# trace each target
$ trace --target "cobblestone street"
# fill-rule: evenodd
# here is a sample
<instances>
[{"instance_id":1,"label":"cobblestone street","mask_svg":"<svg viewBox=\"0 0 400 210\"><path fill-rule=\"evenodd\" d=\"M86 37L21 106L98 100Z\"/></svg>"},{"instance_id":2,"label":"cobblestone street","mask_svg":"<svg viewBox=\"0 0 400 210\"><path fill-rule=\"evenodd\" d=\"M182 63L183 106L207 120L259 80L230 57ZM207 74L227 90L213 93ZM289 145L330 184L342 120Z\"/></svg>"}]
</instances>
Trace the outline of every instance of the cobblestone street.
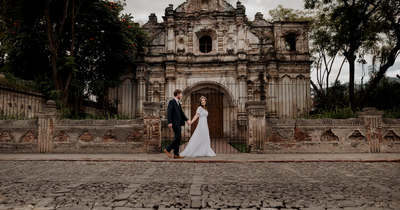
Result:
<instances>
[{"instance_id":1,"label":"cobblestone street","mask_svg":"<svg viewBox=\"0 0 400 210\"><path fill-rule=\"evenodd\" d=\"M30 209L45 210L57 209L84 210L127 210L143 208L156 209L189 209L193 208L212 209L244 209L279 210L289 209L312 210L334 210L338 209L355 210L400 209L400 163L331 162L275 163L188 163L166 162L102 162L78 161L74 162L62 161L2 161L0 171L0 210L9 209L26 210Z\"/></svg>"}]
</instances>

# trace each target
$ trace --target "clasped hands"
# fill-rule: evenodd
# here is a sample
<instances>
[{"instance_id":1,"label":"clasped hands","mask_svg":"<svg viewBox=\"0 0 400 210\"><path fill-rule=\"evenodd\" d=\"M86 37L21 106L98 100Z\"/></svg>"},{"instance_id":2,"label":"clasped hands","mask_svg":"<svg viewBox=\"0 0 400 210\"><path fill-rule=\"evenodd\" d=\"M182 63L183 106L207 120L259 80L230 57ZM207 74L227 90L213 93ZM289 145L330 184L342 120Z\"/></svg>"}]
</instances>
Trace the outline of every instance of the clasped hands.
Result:
<instances>
[{"instance_id":1,"label":"clasped hands","mask_svg":"<svg viewBox=\"0 0 400 210\"><path fill-rule=\"evenodd\" d=\"M191 125L193 122L189 120L187 121L186 121L188 125ZM171 128L172 128L172 123L168 124L168 127Z\"/></svg>"}]
</instances>

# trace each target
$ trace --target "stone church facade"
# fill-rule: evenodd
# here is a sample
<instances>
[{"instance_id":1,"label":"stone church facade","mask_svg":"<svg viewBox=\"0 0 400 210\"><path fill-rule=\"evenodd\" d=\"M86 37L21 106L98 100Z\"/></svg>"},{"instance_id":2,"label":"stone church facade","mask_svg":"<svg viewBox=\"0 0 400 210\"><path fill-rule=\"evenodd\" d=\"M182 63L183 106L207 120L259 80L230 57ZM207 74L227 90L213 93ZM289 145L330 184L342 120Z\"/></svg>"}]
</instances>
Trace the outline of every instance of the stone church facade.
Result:
<instances>
[{"instance_id":1,"label":"stone church facade","mask_svg":"<svg viewBox=\"0 0 400 210\"><path fill-rule=\"evenodd\" d=\"M118 110L122 114L143 117L143 101L157 102L161 104L160 115L165 119L167 102L172 98L174 89L180 89L184 92L183 109L188 116L193 117L195 108L199 105L196 98L200 95L207 95L218 94L219 108L215 111L222 117L224 134L247 122L246 103L252 101L266 101L265 114L267 118L289 119L310 111L310 60L308 30L308 23L295 21L276 21L272 23L263 19L263 14L257 13L253 21L249 21L245 14L246 8L238 1L235 8L224 0L187 0L176 8L170 4L165 10L164 22L159 22L154 14L150 14L148 22L142 26L150 37L150 41L141 55L137 70L123 77L123 84L120 88L110 91L110 98L119 98Z\"/></svg>"}]
</instances>

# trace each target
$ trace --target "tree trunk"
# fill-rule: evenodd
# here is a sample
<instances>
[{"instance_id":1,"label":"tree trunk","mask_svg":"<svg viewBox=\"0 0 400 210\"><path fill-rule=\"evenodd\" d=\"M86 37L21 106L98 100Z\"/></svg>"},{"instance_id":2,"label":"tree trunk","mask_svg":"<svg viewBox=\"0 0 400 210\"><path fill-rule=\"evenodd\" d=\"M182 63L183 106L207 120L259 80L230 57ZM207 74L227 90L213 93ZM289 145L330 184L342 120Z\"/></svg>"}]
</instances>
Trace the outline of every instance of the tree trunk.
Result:
<instances>
[{"instance_id":1,"label":"tree trunk","mask_svg":"<svg viewBox=\"0 0 400 210\"><path fill-rule=\"evenodd\" d=\"M49 50L51 54L50 58L52 69L53 77L53 82L56 90L62 90L62 84L58 75L58 71L56 61L58 56L57 55L57 50L54 42L54 38L51 20L50 17L49 1L47 1L45 7L45 9L44 14L45 12L46 27L48 42L48 50Z\"/></svg>"},{"instance_id":2,"label":"tree trunk","mask_svg":"<svg viewBox=\"0 0 400 210\"><path fill-rule=\"evenodd\" d=\"M71 40L70 57L74 58L75 42L75 35L74 31L75 25L75 0L71 0ZM70 70L68 77L63 88L62 101L65 104L69 103L68 102L69 87L72 81L73 75L73 70ZM68 10L68 7L66 7L66 10Z\"/></svg>"},{"instance_id":3,"label":"tree trunk","mask_svg":"<svg viewBox=\"0 0 400 210\"><path fill-rule=\"evenodd\" d=\"M317 93L317 94L322 100L323 105L325 108L326 102L325 104L326 100L324 93L321 92L318 88L316 84L311 80L310 81L310 82L314 89Z\"/></svg>"},{"instance_id":4,"label":"tree trunk","mask_svg":"<svg viewBox=\"0 0 400 210\"><path fill-rule=\"evenodd\" d=\"M369 93L377 86L380 81L384 76L384 75L391 66L393 66L396 60L398 52L400 51L400 39L398 39L398 40L395 47L391 50L387 59L387 61L383 66L382 64L377 74L376 75L369 84L360 101L361 106L363 104L364 104L366 98ZM396 76L399 77L399 75Z\"/></svg>"},{"instance_id":5,"label":"tree trunk","mask_svg":"<svg viewBox=\"0 0 400 210\"><path fill-rule=\"evenodd\" d=\"M349 98L351 107L353 111L356 109L355 100L354 84L355 82L355 57L352 53L352 55L348 56L347 60L349 61Z\"/></svg>"}]
</instances>

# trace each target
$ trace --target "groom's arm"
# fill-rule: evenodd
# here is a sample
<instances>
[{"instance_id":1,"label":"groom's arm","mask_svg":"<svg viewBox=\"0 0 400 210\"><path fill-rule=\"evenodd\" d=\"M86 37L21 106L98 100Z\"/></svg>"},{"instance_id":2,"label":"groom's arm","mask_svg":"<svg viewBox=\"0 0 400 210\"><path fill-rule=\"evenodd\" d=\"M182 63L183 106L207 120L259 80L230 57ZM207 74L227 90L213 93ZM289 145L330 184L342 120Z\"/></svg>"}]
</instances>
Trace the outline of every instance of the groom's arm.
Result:
<instances>
[{"instance_id":1,"label":"groom's arm","mask_svg":"<svg viewBox=\"0 0 400 210\"><path fill-rule=\"evenodd\" d=\"M189 120L184 113L185 112L181 112L183 113L183 116L186 122L189 121Z\"/></svg>"},{"instance_id":2,"label":"groom's arm","mask_svg":"<svg viewBox=\"0 0 400 210\"><path fill-rule=\"evenodd\" d=\"M173 99L171 100L170 101L167 108L167 118L168 124L172 124L172 111L173 107L172 107L173 105L171 103Z\"/></svg>"}]
</instances>

